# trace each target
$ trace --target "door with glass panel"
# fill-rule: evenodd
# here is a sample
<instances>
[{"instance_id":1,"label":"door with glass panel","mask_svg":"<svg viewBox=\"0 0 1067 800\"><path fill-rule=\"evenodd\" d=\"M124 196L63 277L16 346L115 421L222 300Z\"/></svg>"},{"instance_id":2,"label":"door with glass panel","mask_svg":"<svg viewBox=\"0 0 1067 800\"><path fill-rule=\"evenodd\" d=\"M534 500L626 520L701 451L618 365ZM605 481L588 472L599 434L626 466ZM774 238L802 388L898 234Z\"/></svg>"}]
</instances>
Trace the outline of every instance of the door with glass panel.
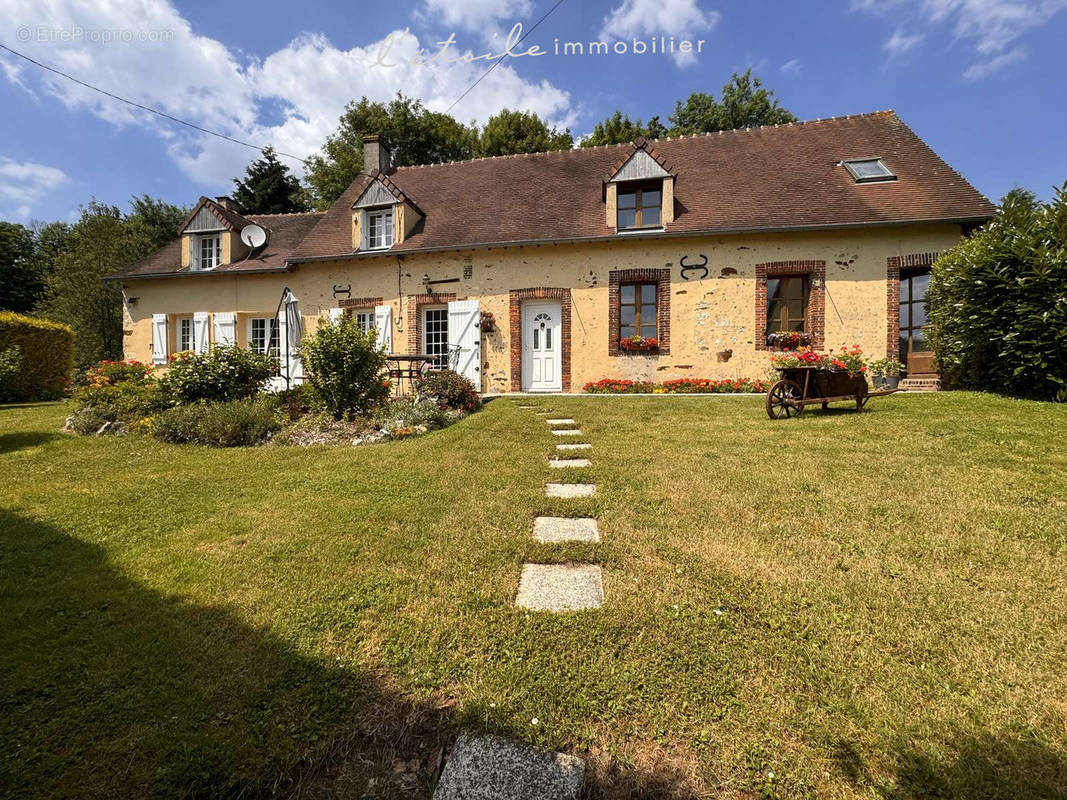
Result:
<instances>
[{"instance_id":1,"label":"door with glass panel","mask_svg":"<svg viewBox=\"0 0 1067 800\"><path fill-rule=\"evenodd\" d=\"M926 335L927 317L926 296L930 281L930 269L902 272L900 280L900 295L899 316L900 328L899 351L899 360L905 364L908 376L935 375L936 371L933 354Z\"/></svg>"},{"instance_id":2,"label":"door with glass panel","mask_svg":"<svg viewBox=\"0 0 1067 800\"><path fill-rule=\"evenodd\" d=\"M521 384L523 391L561 391L561 307L559 302L526 302L522 308L522 346L523 350Z\"/></svg>"},{"instance_id":3,"label":"door with glass panel","mask_svg":"<svg viewBox=\"0 0 1067 800\"><path fill-rule=\"evenodd\" d=\"M448 341L448 311L447 306L435 306L423 309L422 330L422 353L434 357L434 369L446 369L450 367Z\"/></svg>"}]
</instances>

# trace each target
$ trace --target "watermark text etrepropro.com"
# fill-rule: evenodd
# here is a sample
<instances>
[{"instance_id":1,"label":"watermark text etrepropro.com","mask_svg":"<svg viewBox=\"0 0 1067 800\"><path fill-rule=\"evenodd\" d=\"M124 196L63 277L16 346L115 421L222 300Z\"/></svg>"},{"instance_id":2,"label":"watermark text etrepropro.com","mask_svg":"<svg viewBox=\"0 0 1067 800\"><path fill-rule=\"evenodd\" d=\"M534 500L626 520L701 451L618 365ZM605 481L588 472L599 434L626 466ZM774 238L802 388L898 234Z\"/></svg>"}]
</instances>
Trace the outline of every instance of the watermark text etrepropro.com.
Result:
<instances>
[{"instance_id":1,"label":"watermark text etrepropro.com","mask_svg":"<svg viewBox=\"0 0 1067 800\"><path fill-rule=\"evenodd\" d=\"M175 33L173 29L120 29L86 28L79 26L62 27L44 26L22 26L17 29L16 35L19 42L59 43L86 42L96 44L154 42L168 43L174 41Z\"/></svg>"}]
</instances>

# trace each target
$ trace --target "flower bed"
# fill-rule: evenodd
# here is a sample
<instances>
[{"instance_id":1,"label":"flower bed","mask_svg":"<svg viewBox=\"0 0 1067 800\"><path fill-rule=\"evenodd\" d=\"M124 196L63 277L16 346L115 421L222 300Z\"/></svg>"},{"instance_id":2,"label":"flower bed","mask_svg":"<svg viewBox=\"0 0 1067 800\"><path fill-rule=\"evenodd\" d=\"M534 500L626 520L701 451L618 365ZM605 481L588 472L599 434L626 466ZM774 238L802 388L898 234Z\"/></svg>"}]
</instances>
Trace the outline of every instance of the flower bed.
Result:
<instances>
[{"instance_id":1,"label":"flower bed","mask_svg":"<svg viewBox=\"0 0 1067 800\"><path fill-rule=\"evenodd\" d=\"M635 381L627 379L604 379L586 384L582 392L598 394L714 394L759 393L767 391L770 382L759 379L727 379L677 378L660 383L648 381Z\"/></svg>"}]
</instances>

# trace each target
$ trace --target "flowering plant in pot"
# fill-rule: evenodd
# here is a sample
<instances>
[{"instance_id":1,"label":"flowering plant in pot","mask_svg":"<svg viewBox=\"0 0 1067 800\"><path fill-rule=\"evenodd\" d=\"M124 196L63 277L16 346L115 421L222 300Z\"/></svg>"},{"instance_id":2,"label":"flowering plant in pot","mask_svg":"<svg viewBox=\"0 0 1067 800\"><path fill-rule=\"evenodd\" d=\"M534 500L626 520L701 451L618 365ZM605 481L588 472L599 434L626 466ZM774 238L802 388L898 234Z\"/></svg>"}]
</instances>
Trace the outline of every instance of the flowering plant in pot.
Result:
<instances>
[{"instance_id":1,"label":"flowering plant in pot","mask_svg":"<svg viewBox=\"0 0 1067 800\"><path fill-rule=\"evenodd\" d=\"M899 384L901 371L904 369L904 364L894 359L887 358L874 361L869 365L873 377L872 379L873 383L876 388L896 389Z\"/></svg>"},{"instance_id":2,"label":"flowering plant in pot","mask_svg":"<svg viewBox=\"0 0 1067 800\"><path fill-rule=\"evenodd\" d=\"M801 346L796 350L770 356L772 367L781 369L786 368L813 367L818 368L826 368L828 356L818 353L809 347Z\"/></svg>"},{"instance_id":3,"label":"flowering plant in pot","mask_svg":"<svg viewBox=\"0 0 1067 800\"><path fill-rule=\"evenodd\" d=\"M812 336L810 333L798 331L778 331L773 333L768 334L766 338L766 343L768 347L782 350L794 350L800 347L809 347L812 341Z\"/></svg>"},{"instance_id":4,"label":"flowering plant in pot","mask_svg":"<svg viewBox=\"0 0 1067 800\"><path fill-rule=\"evenodd\" d=\"M867 373L868 367L862 349L856 344L843 348L837 354L831 349L827 362L827 368L833 371L843 371L854 377Z\"/></svg>"},{"instance_id":5,"label":"flowering plant in pot","mask_svg":"<svg viewBox=\"0 0 1067 800\"><path fill-rule=\"evenodd\" d=\"M658 348L658 340L653 337L644 337L637 335L628 337L620 338L619 345L621 349L629 351L650 351Z\"/></svg>"},{"instance_id":6,"label":"flowering plant in pot","mask_svg":"<svg viewBox=\"0 0 1067 800\"><path fill-rule=\"evenodd\" d=\"M495 317L492 312L482 311L480 315L480 323L479 327L481 332L487 334L495 332L497 329Z\"/></svg>"}]
</instances>

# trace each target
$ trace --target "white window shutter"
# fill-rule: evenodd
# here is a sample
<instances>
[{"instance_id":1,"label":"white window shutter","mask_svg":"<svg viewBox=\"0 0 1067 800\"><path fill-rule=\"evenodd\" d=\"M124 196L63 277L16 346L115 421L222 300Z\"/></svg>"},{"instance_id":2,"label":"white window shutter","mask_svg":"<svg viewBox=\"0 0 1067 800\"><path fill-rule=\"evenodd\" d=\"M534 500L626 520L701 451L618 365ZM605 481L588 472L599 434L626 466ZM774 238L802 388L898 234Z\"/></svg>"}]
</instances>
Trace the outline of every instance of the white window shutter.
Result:
<instances>
[{"instance_id":1,"label":"white window shutter","mask_svg":"<svg viewBox=\"0 0 1067 800\"><path fill-rule=\"evenodd\" d=\"M236 341L236 315L232 312L222 312L214 314L214 341L215 345L234 345Z\"/></svg>"},{"instance_id":2,"label":"white window shutter","mask_svg":"<svg viewBox=\"0 0 1067 800\"><path fill-rule=\"evenodd\" d=\"M360 209L359 214L360 223L359 227L360 235L359 250L364 250L368 249L368 215L366 211Z\"/></svg>"},{"instance_id":3,"label":"white window shutter","mask_svg":"<svg viewBox=\"0 0 1067 800\"><path fill-rule=\"evenodd\" d=\"M166 363L168 354L168 319L167 314L152 314L152 362L157 365Z\"/></svg>"},{"instance_id":4,"label":"white window shutter","mask_svg":"<svg viewBox=\"0 0 1067 800\"><path fill-rule=\"evenodd\" d=\"M374 307L374 325L377 332L379 347L384 348L385 352L389 353L393 351L392 338L392 308L389 304Z\"/></svg>"},{"instance_id":5,"label":"white window shutter","mask_svg":"<svg viewBox=\"0 0 1067 800\"><path fill-rule=\"evenodd\" d=\"M193 318L193 353L200 354L207 352L209 345L209 314L206 312L195 312Z\"/></svg>"},{"instance_id":6,"label":"white window shutter","mask_svg":"<svg viewBox=\"0 0 1067 800\"><path fill-rule=\"evenodd\" d=\"M336 323L343 318L344 314L344 308L332 308L328 309L329 318L332 323Z\"/></svg>"},{"instance_id":7,"label":"white window shutter","mask_svg":"<svg viewBox=\"0 0 1067 800\"><path fill-rule=\"evenodd\" d=\"M459 356L455 371L472 381L477 389L481 392L481 379L480 304L476 299L448 302L448 343L451 349L459 348Z\"/></svg>"},{"instance_id":8,"label":"white window shutter","mask_svg":"<svg viewBox=\"0 0 1067 800\"><path fill-rule=\"evenodd\" d=\"M200 252L201 248L200 243L200 237L197 235L190 235L189 242L190 270L198 270L200 265Z\"/></svg>"}]
</instances>

